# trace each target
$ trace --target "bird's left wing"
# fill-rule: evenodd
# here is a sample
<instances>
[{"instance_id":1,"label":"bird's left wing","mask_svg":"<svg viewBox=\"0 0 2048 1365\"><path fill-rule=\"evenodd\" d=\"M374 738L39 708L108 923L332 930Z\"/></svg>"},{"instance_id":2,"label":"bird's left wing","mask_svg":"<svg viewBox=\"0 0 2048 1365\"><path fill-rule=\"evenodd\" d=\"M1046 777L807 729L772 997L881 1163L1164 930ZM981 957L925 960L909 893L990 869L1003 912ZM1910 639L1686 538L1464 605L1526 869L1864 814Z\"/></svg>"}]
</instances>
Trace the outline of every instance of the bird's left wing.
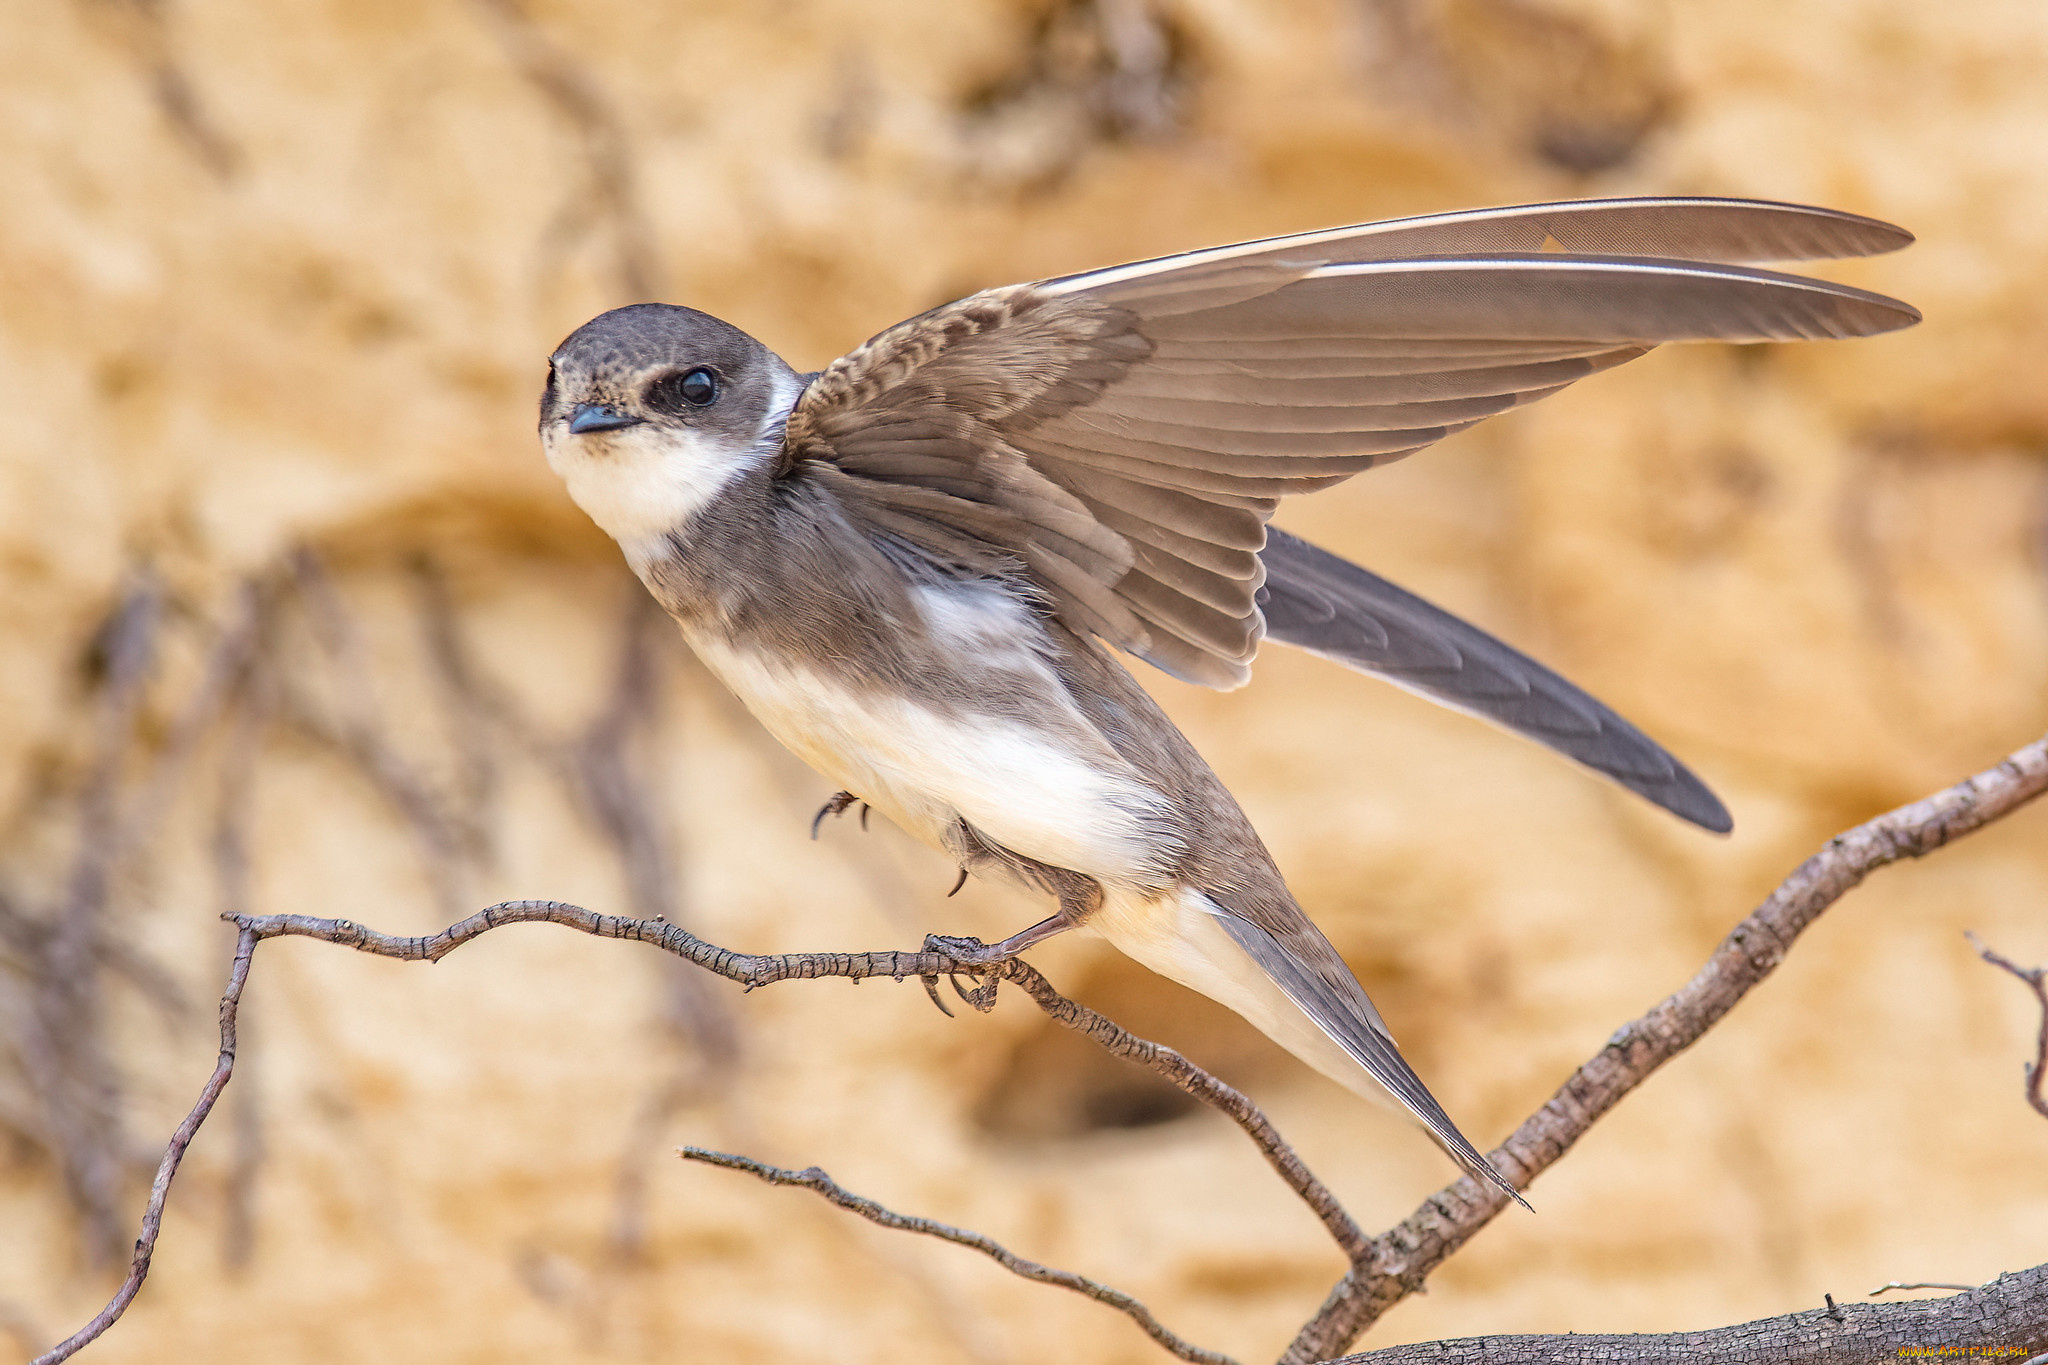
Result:
<instances>
[{"instance_id":1,"label":"bird's left wing","mask_svg":"<svg viewBox=\"0 0 2048 1365\"><path fill-rule=\"evenodd\" d=\"M1266 521L1281 496L1325 487L1674 339L1753 341L1869 335L1918 320L1909 305L1849 287L1725 263L1750 258L1869 254L1910 241L1901 230L1849 215L1757 201L1601 200L1451 214L1249 243L978 294L892 328L828 367L800 396L786 427L784 476L828 482L872 533L973 572L1020 566L1063 618L1187 680L1224 688L1244 682L1265 625L1258 604Z\"/></svg>"}]
</instances>

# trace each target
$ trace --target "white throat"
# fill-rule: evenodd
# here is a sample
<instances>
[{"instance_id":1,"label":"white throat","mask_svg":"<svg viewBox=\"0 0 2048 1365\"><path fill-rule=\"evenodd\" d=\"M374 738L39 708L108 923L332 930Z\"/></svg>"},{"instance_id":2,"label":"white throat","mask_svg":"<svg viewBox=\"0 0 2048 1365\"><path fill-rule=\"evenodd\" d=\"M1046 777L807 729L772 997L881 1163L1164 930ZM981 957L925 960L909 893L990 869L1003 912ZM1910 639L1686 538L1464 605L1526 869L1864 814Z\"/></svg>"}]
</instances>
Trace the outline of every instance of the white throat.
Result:
<instances>
[{"instance_id":1,"label":"white throat","mask_svg":"<svg viewBox=\"0 0 2048 1365\"><path fill-rule=\"evenodd\" d=\"M571 497L620 547L636 572L659 555L668 535L711 502L746 469L772 457L760 439L793 402L798 390L794 375L777 375L768 415L754 439L743 444L699 430L641 425L577 436L558 423L549 425L542 442L548 463L564 481Z\"/></svg>"}]
</instances>

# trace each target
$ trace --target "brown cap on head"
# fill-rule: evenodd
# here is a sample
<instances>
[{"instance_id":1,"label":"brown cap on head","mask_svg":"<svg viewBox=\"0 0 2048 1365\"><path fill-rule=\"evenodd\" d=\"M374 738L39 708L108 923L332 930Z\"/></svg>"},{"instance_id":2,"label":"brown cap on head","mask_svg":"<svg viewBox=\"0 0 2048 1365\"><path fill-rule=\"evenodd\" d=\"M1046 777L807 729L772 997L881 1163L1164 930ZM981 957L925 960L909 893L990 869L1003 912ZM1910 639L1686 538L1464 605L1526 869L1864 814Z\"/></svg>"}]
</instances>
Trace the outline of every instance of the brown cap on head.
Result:
<instances>
[{"instance_id":1,"label":"brown cap on head","mask_svg":"<svg viewBox=\"0 0 2048 1365\"><path fill-rule=\"evenodd\" d=\"M775 407L786 406L800 387L791 368L758 341L727 323L691 308L665 304L637 304L605 312L577 329L554 350L539 420L544 430L555 422L574 423L572 431L613 429L643 423L690 426L743 444L757 440Z\"/></svg>"}]
</instances>

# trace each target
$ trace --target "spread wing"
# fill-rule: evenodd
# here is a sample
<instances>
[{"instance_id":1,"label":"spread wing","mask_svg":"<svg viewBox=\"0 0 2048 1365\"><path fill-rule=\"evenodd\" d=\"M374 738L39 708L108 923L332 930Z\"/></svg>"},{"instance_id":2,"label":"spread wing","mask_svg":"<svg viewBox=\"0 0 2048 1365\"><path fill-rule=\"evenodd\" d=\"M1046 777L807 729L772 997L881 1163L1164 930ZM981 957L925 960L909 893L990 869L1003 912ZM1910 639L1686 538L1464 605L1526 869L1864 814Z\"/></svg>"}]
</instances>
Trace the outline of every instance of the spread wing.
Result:
<instances>
[{"instance_id":1,"label":"spread wing","mask_svg":"<svg viewBox=\"0 0 2048 1365\"><path fill-rule=\"evenodd\" d=\"M875 536L964 573L1020 566L1062 618L1186 680L1223 688L1243 683L1267 622L1257 598L1276 562L1260 554L1278 497L1323 488L1673 340L1761 341L1870 335L1917 321L1909 305L1849 287L1751 268L1737 261L1871 254L1909 242L1902 230L1851 215L1755 201L1636 199L1518 207L1425 217L1270 239L985 292L898 325L828 367L801 396L786 425L784 476L827 482Z\"/></svg>"}]
</instances>

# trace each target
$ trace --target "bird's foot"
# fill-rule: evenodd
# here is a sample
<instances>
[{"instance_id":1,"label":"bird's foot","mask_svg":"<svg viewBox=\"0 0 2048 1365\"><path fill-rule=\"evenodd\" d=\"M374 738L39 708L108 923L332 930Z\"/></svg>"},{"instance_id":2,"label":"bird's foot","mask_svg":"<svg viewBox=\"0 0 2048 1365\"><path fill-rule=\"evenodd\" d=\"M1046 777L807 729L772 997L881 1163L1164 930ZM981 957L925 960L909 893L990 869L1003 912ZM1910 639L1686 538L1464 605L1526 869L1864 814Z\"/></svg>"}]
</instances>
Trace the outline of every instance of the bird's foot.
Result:
<instances>
[{"instance_id":1,"label":"bird's foot","mask_svg":"<svg viewBox=\"0 0 2048 1365\"><path fill-rule=\"evenodd\" d=\"M810 836L813 841L817 839L820 826L825 818L838 816L857 802L861 804L860 821L864 833L868 827L869 805L849 791L842 790L834 794L814 815L810 828Z\"/></svg>"},{"instance_id":2,"label":"bird's foot","mask_svg":"<svg viewBox=\"0 0 2048 1365\"><path fill-rule=\"evenodd\" d=\"M1001 952L1003 945L988 945L977 938L945 936L929 933L924 940L923 951L943 955L957 962L981 966L998 965L1016 954Z\"/></svg>"},{"instance_id":3,"label":"bird's foot","mask_svg":"<svg viewBox=\"0 0 2048 1365\"><path fill-rule=\"evenodd\" d=\"M988 945L973 937L954 937L931 934L925 937L923 952L942 955L962 965L997 966L1015 955L1002 952L1004 944ZM978 1012L986 1013L993 1009L1001 977L994 974L987 975L971 988L963 986L957 973L948 972L947 976L956 994ZM938 976L934 974L921 978L928 995L941 1012L951 1017L951 1012L937 991Z\"/></svg>"}]
</instances>

